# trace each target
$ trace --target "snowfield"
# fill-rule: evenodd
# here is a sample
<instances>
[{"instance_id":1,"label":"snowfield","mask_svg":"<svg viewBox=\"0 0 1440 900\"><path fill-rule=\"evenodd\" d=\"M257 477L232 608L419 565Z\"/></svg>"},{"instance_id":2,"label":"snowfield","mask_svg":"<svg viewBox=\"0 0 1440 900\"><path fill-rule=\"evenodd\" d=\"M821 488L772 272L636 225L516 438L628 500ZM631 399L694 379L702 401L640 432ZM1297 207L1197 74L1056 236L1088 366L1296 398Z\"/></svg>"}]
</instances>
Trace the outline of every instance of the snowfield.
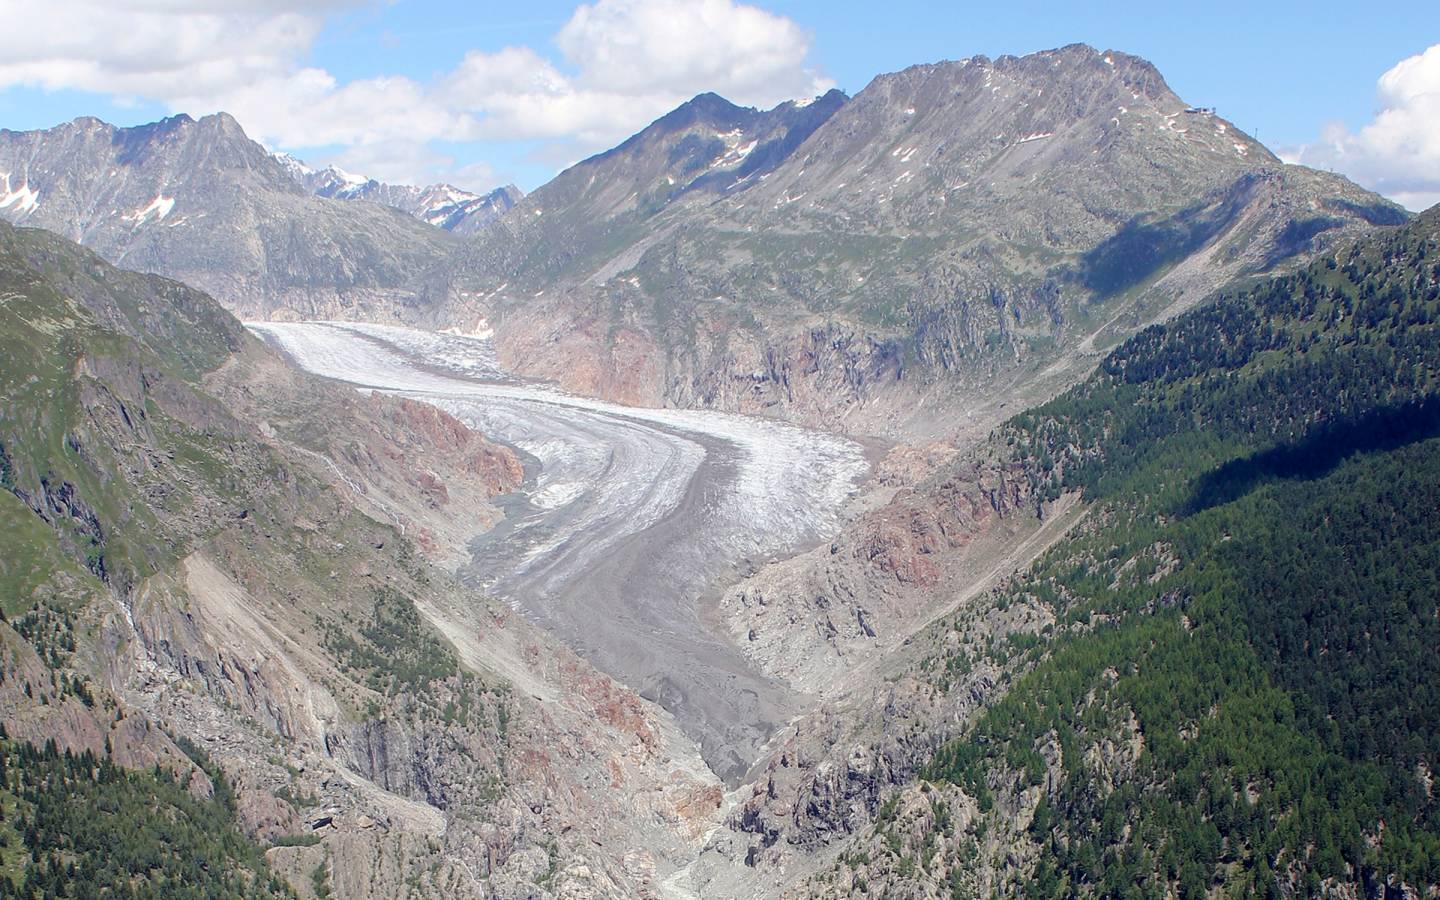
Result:
<instances>
[{"instance_id":1,"label":"snowfield","mask_svg":"<svg viewBox=\"0 0 1440 900\"><path fill-rule=\"evenodd\" d=\"M767 420L707 411L634 408L572 395L509 377L497 366L490 344L482 339L384 326L318 323L252 323L248 326L310 371L372 389L413 396L439 406L490 438L512 445L530 457L525 496L512 503L505 522L473 544L474 563L463 573L554 631L594 663L673 712L721 776L738 777L774 728L786 721L802 701L753 670L736 647L704 625L700 607L721 580L739 570L828 538L838 527L841 506L868 469L860 446L846 439Z\"/></svg>"}]
</instances>

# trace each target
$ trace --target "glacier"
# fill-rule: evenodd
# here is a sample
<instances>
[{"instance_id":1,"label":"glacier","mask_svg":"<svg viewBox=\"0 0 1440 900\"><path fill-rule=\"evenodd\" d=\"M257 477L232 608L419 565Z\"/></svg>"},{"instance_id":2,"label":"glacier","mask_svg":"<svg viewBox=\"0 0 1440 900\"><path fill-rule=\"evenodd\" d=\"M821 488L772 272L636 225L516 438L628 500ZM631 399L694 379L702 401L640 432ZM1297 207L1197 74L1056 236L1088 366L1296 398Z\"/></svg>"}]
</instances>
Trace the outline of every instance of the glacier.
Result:
<instances>
[{"instance_id":1,"label":"glacier","mask_svg":"<svg viewBox=\"0 0 1440 900\"><path fill-rule=\"evenodd\" d=\"M779 422L721 412L631 407L574 395L503 372L487 339L388 326L335 322L255 322L248 326L308 371L372 390L401 394L435 404L487 436L513 446L527 459L524 491L507 504L507 520L472 544L473 561L460 573L549 629L600 668L671 711L721 777L739 778L770 735L809 702L758 672L706 614L718 588L761 563L811 547L838 531L844 503L869 470L863 449L848 439Z\"/></svg>"}]
</instances>

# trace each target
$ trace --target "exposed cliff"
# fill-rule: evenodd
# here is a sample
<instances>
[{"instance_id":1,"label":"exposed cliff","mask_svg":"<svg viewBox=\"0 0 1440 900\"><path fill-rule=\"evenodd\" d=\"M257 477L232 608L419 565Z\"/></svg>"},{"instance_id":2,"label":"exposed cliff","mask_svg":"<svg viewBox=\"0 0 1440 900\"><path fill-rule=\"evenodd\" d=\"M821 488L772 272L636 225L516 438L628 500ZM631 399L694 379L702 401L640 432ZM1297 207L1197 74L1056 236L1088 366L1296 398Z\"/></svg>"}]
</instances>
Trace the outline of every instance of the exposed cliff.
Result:
<instances>
[{"instance_id":1,"label":"exposed cliff","mask_svg":"<svg viewBox=\"0 0 1440 900\"><path fill-rule=\"evenodd\" d=\"M1145 323L1172 315L1237 276L1283 269L1348 233L1405 220L1401 209L1336 176L1283 164L1257 142L1211 112L1186 106L1150 64L1134 56L1077 45L1021 57L977 58L920 66L878 78L852 100L832 95L805 109L740 110L708 95L682 107L614 150L578 164L529 196L466 250L435 320L468 327L483 318L494 329L505 361L578 390L646 402L750 411L872 432L923 434L938 415L957 416L991 397L1037 402L1082 375L1108 346ZM762 166L751 157L770 146Z\"/></svg>"},{"instance_id":2,"label":"exposed cliff","mask_svg":"<svg viewBox=\"0 0 1440 900\"><path fill-rule=\"evenodd\" d=\"M477 503L514 485L520 475L515 457L432 407L311 382L292 373L207 297L162 279L122 273L53 235L3 226L0 237L6 343L3 387L15 400L0 416L6 535L7 632L15 647L0 679L0 711L10 735L106 754L125 766L161 762L190 774L195 766L168 735L182 735L214 759L234 787L238 819L257 841L279 841L271 860L301 891L323 883L356 895L393 896L410 884L454 895L545 892L634 897L668 872L721 811L719 785L669 718L485 596L464 589L426 557L446 558L470 533L435 528L451 502ZM487 525L480 516L462 520L472 533Z\"/></svg>"},{"instance_id":3,"label":"exposed cliff","mask_svg":"<svg viewBox=\"0 0 1440 900\"><path fill-rule=\"evenodd\" d=\"M50 229L130 269L167 275L212 294L240 315L255 318L283 315L311 318L341 317L358 308L376 317L396 317L415 304L423 292L423 274L453 248L455 240L447 233L381 204L332 201L311 194L293 179L278 160L246 136L234 119L222 113L195 120L183 115L135 128L118 128L89 117L42 131L0 133L0 175L13 190L27 190L28 202L0 208L7 222Z\"/></svg>"}]
</instances>

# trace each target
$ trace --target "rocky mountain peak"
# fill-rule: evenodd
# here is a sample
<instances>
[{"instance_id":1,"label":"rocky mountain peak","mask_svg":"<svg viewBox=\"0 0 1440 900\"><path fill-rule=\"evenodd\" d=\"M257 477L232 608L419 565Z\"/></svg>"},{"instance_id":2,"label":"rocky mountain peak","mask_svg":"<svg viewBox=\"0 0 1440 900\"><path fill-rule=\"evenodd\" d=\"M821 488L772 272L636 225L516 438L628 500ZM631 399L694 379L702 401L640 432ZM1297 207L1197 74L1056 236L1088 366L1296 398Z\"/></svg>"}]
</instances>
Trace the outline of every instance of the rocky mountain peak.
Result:
<instances>
[{"instance_id":1,"label":"rocky mountain peak","mask_svg":"<svg viewBox=\"0 0 1440 900\"><path fill-rule=\"evenodd\" d=\"M97 117L87 115L77 116L70 124L74 127L79 128L103 128L112 127Z\"/></svg>"},{"instance_id":2,"label":"rocky mountain peak","mask_svg":"<svg viewBox=\"0 0 1440 900\"><path fill-rule=\"evenodd\" d=\"M115 131L125 131L140 134L165 134L184 131L198 125L212 126L217 124L215 116L204 117L198 121L186 113L181 113L152 122L127 128L117 128L97 119L93 120L103 126Z\"/></svg>"},{"instance_id":3,"label":"rocky mountain peak","mask_svg":"<svg viewBox=\"0 0 1440 900\"><path fill-rule=\"evenodd\" d=\"M222 111L204 116L193 122L198 131L229 139L249 142L250 139L239 122L228 113ZM189 121L191 117L183 116L185 120Z\"/></svg>"},{"instance_id":4,"label":"rocky mountain peak","mask_svg":"<svg viewBox=\"0 0 1440 900\"><path fill-rule=\"evenodd\" d=\"M503 253L513 246L523 253L523 244L548 243L547 234L567 234L566 242L582 246L593 229L596 238L609 231L617 216L638 224L687 199L701 204L760 180L785 162L800 145L849 101L845 93L835 90L805 103L788 101L768 110L742 107L712 93L701 94L662 117L616 147L574 165L530 195L503 222L506 232L497 239Z\"/></svg>"},{"instance_id":5,"label":"rocky mountain peak","mask_svg":"<svg viewBox=\"0 0 1440 900\"><path fill-rule=\"evenodd\" d=\"M353 174L335 165L329 165L320 169L312 168L290 154L276 153L273 158L293 181L306 191L322 198L350 201L357 200L374 202L398 210L440 229L462 235L476 234L521 200L523 193L513 185L507 185L481 195L444 183L417 186L387 183L367 176Z\"/></svg>"},{"instance_id":6,"label":"rocky mountain peak","mask_svg":"<svg viewBox=\"0 0 1440 900\"><path fill-rule=\"evenodd\" d=\"M1151 63L1132 55L1079 44L1019 57L976 57L915 66L876 78L810 139L785 169L754 190L765 197L747 206L750 219L778 205L802 214L808 209L842 210L848 215L929 218L970 199L988 208L998 196L1015 195L1000 218L1031 214L1079 195L1094 195L1083 209L1107 208L1128 193L1132 209L1154 208L1178 197L1196 197L1200 185L1235 179L1249 169L1281 165L1267 149L1210 109L1190 106L1174 94ZM1041 181L1054 190L1036 190Z\"/></svg>"},{"instance_id":7,"label":"rocky mountain peak","mask_svg":"<svg viewBox=\"0 0 1440 900\"><path fill-rule=\"evenodd\" d=\"M1005 116L1012 122L1028 121L1055 126L1073 124L1089 117L1102 117L1101 122L1140 107L1164 107L1166 114L1187 108L1152 64L1134 55L1077 44L1020 57L1006 55L994 60L982 55L963 59L918 65L875 78L857 97L851 116L864 117L882 110L921 120L934 111L952 118L980 113Z\"/></svg>"},{"instance_id":8,"label":"rocky mountain peak","mask_svg":"<svg viewBox=\"0 0 1440 900\"><path fill-rule=\"evenodd\" d=\"M739 106L713 92L703 92L660 118L648 129L671 130L698 125L708 125L714 127L738 127L755 115L755 110Z\"/></svg>"},{"instance_id":9,"label":"rocky mountain peak","mask_svg":"<svg viewBox=\"0 0 1440 900\"><path fill-rule=\"evenodd\" d=\"M166 182L198 180L214 181L235 177L258 181L275 190L289 190L290 186L282 169L260 145L249 138L236 120L227 113L215 113L197 119L181 114L143 125L124 128L110 127L108 134L115 162L131 170L159 165L166 169ZM96 146L95 151L101 154L108 152L103 146Z\"/></svg>"},{"instance_id":10,"label":"rocky mountain peak","mask_svg":"<svg viewBox=\"0 0 1440 900\"><path fill-rule=\"evenodd\" d=\"M0 133L0 216L13 223L48 228L133 269L164 274L210 290L232 306L255 314L256 306L288 292L301 304L327 302L340 290L365 290L378 297L435 260L449 236L391 210L365 204L336 204L310 195L283 164L248 136L232 115L217 113L197 119L181 114L142 126L118 128L95 119L83 119L44 131Z\"/></svg>"},{"instance_id":11,"label":"rocky mountain peak","mask_svg":"<svg viewBox=\"0 0 1440 900\"><path fill-rule=\"evenodd\" d=\"M1285 164L1214 110L1185 103L1150 63L1134 55L1077 44L1019 57L977 57L919 65L878 77L851 100L835 93L805 106L789 103L763 113L701 95L610 151L577 164L525 199L457 268L454 296L462 308L479 296L502 344L532 323L541 330L604 310L646 334L666 367L662 403L757 408L798 405L827 416L838 390L860 403L888 386L961 375L1072 351L1096 316L1138 324L1192 303L1233 276L1267 272L1346 233L1404 216L1393 205L1339 177ZM750 358L740 364L735 321L757 321ZM813 397L776 361L790 352L795 370L814 374ZM563 377L527 349L513 358L546 376ZM838 356L828 374L813 359L828 352ZM779 350L775 333L791 340Z\"/></svg>"},{"instance_id":12,"label":"rocky mountain peak","mask_svg":"<svg viewBox=\"0 0 1440 900\"><path fill-rule=\"evenodd\" d=\"M806 135L846 102L847 96L836 88L823 95L801 103L791 100L764 111L751 107L742 107L712 92L703 93L680 105L613 149L586 160L584 165L615 157L627 157L659 145L673 149L677 138L682 141L692 136L702 139L713 137L773 137L776 130L808 125Z\"/></svg>"}]
</instances>

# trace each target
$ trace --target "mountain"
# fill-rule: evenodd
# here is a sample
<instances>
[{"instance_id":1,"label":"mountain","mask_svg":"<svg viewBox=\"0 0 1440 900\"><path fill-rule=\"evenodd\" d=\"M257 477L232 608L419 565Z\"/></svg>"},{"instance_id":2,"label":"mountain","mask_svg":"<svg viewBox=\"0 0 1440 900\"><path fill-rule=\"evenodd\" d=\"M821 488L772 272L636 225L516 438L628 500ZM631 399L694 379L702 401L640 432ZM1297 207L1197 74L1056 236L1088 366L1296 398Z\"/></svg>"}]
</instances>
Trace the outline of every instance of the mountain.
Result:
<instances>
[{"instance_id":1,"label":"mountain","mask_svg":"<svg viewBox=\"0 0 1440 900\"><path fill-rule=\"evenodd\" d=\"M287 154L275 154L276 158L301 185L316 196L346 200L367 200L397 209L438 228L460 235L474 235L520 201L524 194L512 184L482 195L465 191L447 184L435 184L424 187L390 184L352 174L332 165L316 170Z\"/></svg>"},{"instance_id":2,"label":"mountain","mask_svg":"<svg viewBox=\"0 0 1440 900\"><path fill-rule=\"evenodd\" d=\"M1035 402L1073 383L1122 337L1183 310L1226 282L1290 268L1348 235L1405 220L1405 211L1335 175L1284 164L1233 124L1176 96L1153 66L1136 56L1075 45L1022 57L973 57L880 76L852 99L838 92L760 112L700 94L615 148L571 167L491 221L513 193L476 198L449 189L390 186L274 158L223 115L120 130L86 119L44 132L0 133L0 211L13 221L55 229L132 268L168 274L202 287L244 316L355 319L494 333L502 363L576 391L623 401L750 412L863 433L944 437L956 417L977 435L1002 418L1001 404ZM415 214L454 229L422 228Z\"/></svg>"},{"instance_id":3,"label":"mountain","mask_svg":"<svg viewBox=\"0 0 1440 900\"><path fill-rule=\"evenodd\" d=\"M732 193L750 182L764 178L847 102L842 92L832 91L808 104L788 102L766 112L739 107L714 94L703 94L687 102L615 148L571 167L531 194L520 212L506 220L509 227L500 230L511 240L474 242L470 249L496 258L486 263L527 279L526 284L540 285L576 267L590 267L610 261L603 255L643 239L653 215L679 199L693 196L709 200Z\"/></svg>"},{"instance_id":4,"label":"mountain","mask_svg":"<svg viewBox=\"0 0 1440 900\"><path fill-rule=\"evenodd\" d=\"M418 302L417 275L440 263L456 244L451 235L384 206L333 202L312 195L294 181L283 165L246 135L229 115L218 114L195 120L183 115L135 128L118 128L89 117L40 132L0 131L0 212L9 222L52 229L131 269L167 275L210 292L241 315L264 318L272 314L329 317L359 305L377 312L402 309Z\"/></svg>"},{"instance_id":5,"label":"mountain","mask_svg":"<svg viewBox=\"0 0 1440 900\"><path fill-rule=\"evenodd\" d=\"M938 604L918 620L872 617L877 658L849 652L847 672L868 671L825 709L793 726L730 823L751 835L747 858L764 872L812 870L789 888L793 896L1116 895L1429 896L1440 882L1440 805L1431 784L1440 738L1437 643L1440 380L1440 207L1399 228L1338 246L1298 272L1233 289L1163 325L1148 327L1115 348L1088 379L1058 398L1014 416L976 449L959 455L867 518L939 525L913 534L921 574L969 551L997 521L1058 523L1043 553L987 590L930 594ZM843 619L842 596L764 598L782 618L806 607ZM894 574L891 557L842 541L826 553Z\"/></svg>"},{"instance_id":6,"label":"mountain","mask_svg":"<svg viewBox=\"0 0 1440 900\"><path fill-rule=\"evenodd\" d=\"M6 872L0 886L82 895L129 891L148 896L520 896L637 896L657 869L666 874L719 814L722 788L667 717L498 602L458 583L451 573L470 541L500 518L498 499L525 476L519 458L431 405L356 390L298 373L208 296L168 279L120 270L57 234L0 223L0 562L0 756Z\"/></svg>"},{"instance_id":7,"label":"mountain","mask_svg":"<svg viewBox=\"0 0 1440 900\"><path fill-rule=\"evenodd\" d=\"M972 407L981 386L1003 381L1020 395L1040 398L1093 365L1096 351L1142 325L1185 308L1230 279L1281 269L1351 233L1405 220L1402 209L1334 175L1284 164L1234 124L1177 98L1154 67L1138 57L1076 45L1028 56L943 62L879 77L851 100L833 93L804 108L789 103L767 113L738 109L712 95L699 96L608 153L581 162L531 194L464 251L437 322L465 327L484 319L495 330L504 360L577 389L654 403L711 406L882 430L924 427L905 410Z\"/></svg>"},{"instance_id":8,"label":"mountain","mask_svg":"<svg viewBox=\"0 0 1440 900\"><path fill-rule=\"evenodd\" d=\"M222 115L119 130L87 118L46 132L0 133L0 213L0 229L0 894L442 897L1252 896L1417 897L1440 893L1440 693L1440 208L1415 217L1338 177L1284 164L1211 110L1186 106L1143 59L1077 45L1027 56L939 63L881 77L852 99L837 92L761 112L702 94L614 149L577 164L468 237L346 193L371 183L317 171L314 189ZM633 409L582 422L583 397L556 403L557 439L519 415L505 447L440 407L304 374L225 308L251 316L343 316L490 332L509 367L622 401L740 410L903 439L869 442L874 476L846 501L774 503L778 423L653 410L672 441L644 440ZM715 689L764 710L749 682L796 695L793 715L748 718L744 761L719 779L670 705L687 696L661 679L653 702L582 659L597 611L585 522L605 530L618 502L653 512L669 497L717 540L746 549L678 620L738 655ZM478 588L545 545L572 569L581 631L574 648ZM631 533L606 553L621 600L636 599L688 558ZM821 519L838 529L784 560L717 521ZM544 521L515 492L549 502L617 469L668 473ZM644 673L668 635L640 605L615 615ZM338 328L347 367L378 372L386 357L361 355L387 328ZM428 360L469 372L478 359L430 335ZM531 491L540 459L578 460L559 482ZM103 257L216 286L220 299L155 272L126 271ZM477 409L515 397L503 383Z\"/></svg>"}]
</instances>

